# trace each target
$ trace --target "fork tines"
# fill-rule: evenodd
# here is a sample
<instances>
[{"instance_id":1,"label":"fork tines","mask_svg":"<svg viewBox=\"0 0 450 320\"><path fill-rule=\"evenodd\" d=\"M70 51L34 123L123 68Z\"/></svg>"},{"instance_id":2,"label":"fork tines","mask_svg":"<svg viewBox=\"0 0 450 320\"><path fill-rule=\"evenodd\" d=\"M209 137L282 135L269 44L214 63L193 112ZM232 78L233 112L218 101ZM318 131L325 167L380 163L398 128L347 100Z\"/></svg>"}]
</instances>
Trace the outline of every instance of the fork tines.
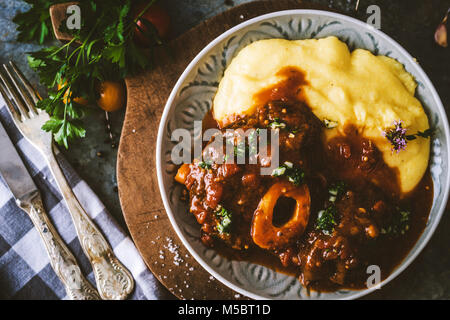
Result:
<instances>
[{"instance_id":1,"label":"fork tines","mask_svg":"<svg viewBox=\"0 0 450 320\"><path fill-rule=\"evenodd\" d=\"M31 118L41 112L35 106L39 99L36 93L31 85L14 63L10 60L9 65L4 63L0 69L0 93L4 98L9 109L13 117L18 120L21 121L28 118Z\"/></svg>"}]
</instances>

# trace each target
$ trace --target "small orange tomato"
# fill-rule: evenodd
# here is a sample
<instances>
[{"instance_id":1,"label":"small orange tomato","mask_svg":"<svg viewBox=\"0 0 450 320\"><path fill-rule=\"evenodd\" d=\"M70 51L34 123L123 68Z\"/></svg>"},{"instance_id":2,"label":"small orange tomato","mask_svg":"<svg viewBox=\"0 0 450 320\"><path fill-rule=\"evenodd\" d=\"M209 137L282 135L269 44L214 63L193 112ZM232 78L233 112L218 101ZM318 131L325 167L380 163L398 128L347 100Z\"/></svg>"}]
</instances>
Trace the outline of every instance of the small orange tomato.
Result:
<instances>
[{"instance_id":1,"label":"small orange tomato","mask_svg":"<svg viewBox=\"0 0 450 320\"><path fill-rule=\"evenodd\" d=\"M87 106L89 102L88 101L86 98L82 97L77 97L73 98L74 103L75 102L82 105ZM67 90L64 95L63 100L64 103L67 103L67 98L69 94L72 95L72 93ZM58 89L59 90L68 83L65 81L61 84L62 83L58 83L57 87Z\"/></svg>"},{"instance_id":2,"label":"small orange tomato","mask_svg":"<svg viewBox=\"0 0 450 320\"><path fill-rule=\"evenodd\" d=\"M106 111L111 112L116 111L120 109L125 105L126 101L126 90L124 85L122 82L110 81L104 81L96 84L96 89L99 96L97 103L99 107Z\"/></svg>"}]
</instances>

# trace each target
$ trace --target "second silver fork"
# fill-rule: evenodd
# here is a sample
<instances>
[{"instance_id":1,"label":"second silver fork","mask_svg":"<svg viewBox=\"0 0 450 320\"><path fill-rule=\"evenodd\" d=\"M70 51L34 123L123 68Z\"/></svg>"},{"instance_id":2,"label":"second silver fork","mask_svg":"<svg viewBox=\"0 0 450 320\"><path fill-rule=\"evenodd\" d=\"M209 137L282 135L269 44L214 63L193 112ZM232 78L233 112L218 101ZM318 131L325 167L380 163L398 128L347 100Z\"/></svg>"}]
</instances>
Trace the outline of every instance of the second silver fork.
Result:
<instances>
[{"instance_id":1,"label":"second silver fork","mask_svg":"<svg viewBox=\"0 0 450 320\"><path fill-rule=\"evenodd\" d=\"M41 129L42 125L49 120L49 115L34 107L39 100L33 88L14 64L10 61L9 65L3 65L3 70L0 71L0 78L7 88L10 97L14 104L5 97L10 112L16 125L26 139L30 141L41 153L45 158L69 209L81 246L92 266L100 296L104 299L125 299L134 287L134 280L130 273L115 256L112 249L104 237L87 214L77 199L69 185L54 155L55 148L53 141L52 134Z\"/></svg>"}]
</instances>

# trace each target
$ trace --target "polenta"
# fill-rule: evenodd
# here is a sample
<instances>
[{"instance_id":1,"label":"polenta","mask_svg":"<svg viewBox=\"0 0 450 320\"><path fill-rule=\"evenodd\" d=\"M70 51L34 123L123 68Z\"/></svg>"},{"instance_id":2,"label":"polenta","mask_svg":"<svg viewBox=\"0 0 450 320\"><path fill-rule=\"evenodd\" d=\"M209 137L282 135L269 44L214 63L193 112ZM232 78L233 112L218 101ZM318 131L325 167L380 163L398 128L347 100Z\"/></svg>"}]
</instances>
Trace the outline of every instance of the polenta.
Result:
<instances>
[{"instance_id":1,"label":"polenta","mask_svg":"<svg viewBox=\"0 0 450 320\"><path fill-rule=\"evenodd\" d=\"M255 96L260 91L283 80L278 71L285 67L292 66L297 67L304 72L307 84L302 85L302 95L313 112L319 119L337 122L337 127L325 131L326 140L343 133L343 127L350 124L355 126L361 135L373 141L382 153L384 161L389 167L398 169L400 186L403 193L411 191L419 183L427 168L430 150L430 139L419 138L408 142L406 150L399 152L392 152L390 143L382 134L383 130L392 126L394 121L401 120L409 135L429 128L428 118L419 100L414 97L416 82L400 63L393 59L385 56L376 56L367 50L359 49L350 52L346 44L335 37L328 38L291 41L279 39L260 40L249 45L241 50L226 69L213 102L213 114L215 119L222 127L230 124L230 120L238 116L250 115L255 112L257 106Z\"/></svg>"}]
</instances>

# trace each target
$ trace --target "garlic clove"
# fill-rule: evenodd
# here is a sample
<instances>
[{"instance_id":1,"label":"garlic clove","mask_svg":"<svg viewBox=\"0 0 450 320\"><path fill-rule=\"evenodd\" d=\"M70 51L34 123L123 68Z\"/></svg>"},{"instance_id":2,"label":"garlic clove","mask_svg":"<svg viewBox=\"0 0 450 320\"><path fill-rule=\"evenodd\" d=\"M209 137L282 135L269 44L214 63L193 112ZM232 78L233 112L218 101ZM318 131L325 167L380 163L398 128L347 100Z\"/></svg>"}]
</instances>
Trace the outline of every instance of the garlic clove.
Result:
<instances>
[{"instance_id":1,"label":"garlic clove","mask_svg":"<svg viewBox=\"0 0 450 320\"><path fill-rule=\"evenodd\" d=\"M434 35L435 41L437 44L443 47L447 47L448 46L447 37L447 29L446 25L448 16L450 11L450 9L449 9L441 22L438 26L436 30Z\"/></svg>"},{"instance_id":2,"label":"garlic clove","mask_svg":"<svg viewBox=\"0 0 450 320\"><path fill-rule=\"evenodd\" d=\"M435 32L434 39L435 37L435 42L439 45L443 47L447 47L448 46L447 37L447 32L446 25L442 23L440 24L439 24Z\"/></svg>"}]
</instances>

